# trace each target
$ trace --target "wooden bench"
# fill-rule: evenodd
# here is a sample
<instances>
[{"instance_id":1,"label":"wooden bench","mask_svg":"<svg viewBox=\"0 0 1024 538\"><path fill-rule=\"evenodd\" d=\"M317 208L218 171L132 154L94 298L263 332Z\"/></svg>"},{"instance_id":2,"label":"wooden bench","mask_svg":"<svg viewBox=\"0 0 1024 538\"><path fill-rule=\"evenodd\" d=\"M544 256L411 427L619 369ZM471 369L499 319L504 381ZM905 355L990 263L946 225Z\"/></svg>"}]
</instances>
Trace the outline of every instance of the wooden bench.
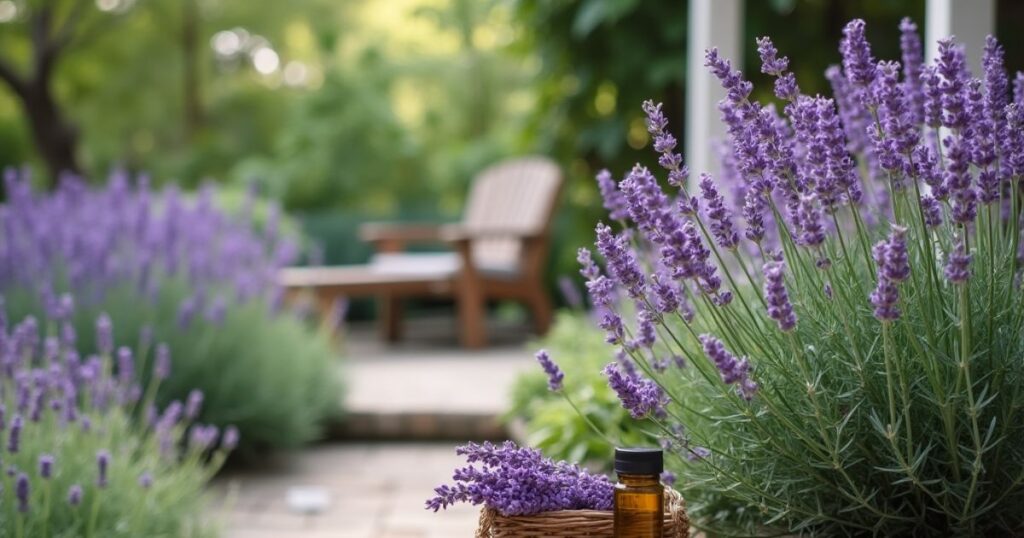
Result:
<instances>
[{"instance_id":1,"label":"wooden bench","mask_svg":"<svg viewBox=\"0 0 1024 538\"><path fill-rule=\"evenodd\" d=\"M520 301L529 308L538 333L546 332L552 318L552 305L544 287L543 271L547 258L550 228L562 182L561 170L551 160L541 157L527 157L502 162L483 171L474 179L461 223L434 226L380 223L367 224L360 229L360 238L375 245L376 253L368 264L347 266L293 267L282 270L279 279L290 295L309 289L315 293L321 314L327 316L338 297L376 296L380 299L382 335L390 342L401 337L402 299L410 297L432 296L453 298L457 305L460 339L463 346L473 348L486 346L485 301L499 299ZM441 243L450 247L450 252L428 253L405 253L404 248L411 243Z\"/></svg>"}]
</instances>

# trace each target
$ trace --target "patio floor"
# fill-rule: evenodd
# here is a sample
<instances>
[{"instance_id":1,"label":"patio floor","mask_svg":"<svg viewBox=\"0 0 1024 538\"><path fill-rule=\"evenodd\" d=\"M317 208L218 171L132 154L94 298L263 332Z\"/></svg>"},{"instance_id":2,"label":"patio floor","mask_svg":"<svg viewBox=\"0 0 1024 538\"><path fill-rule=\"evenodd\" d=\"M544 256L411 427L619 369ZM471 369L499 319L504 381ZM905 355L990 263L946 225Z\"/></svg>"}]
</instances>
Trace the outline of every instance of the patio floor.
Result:
<instances>
[{"instance_id":1,"label":"patio floor","mask_svg":"<svg viewBox=\"0 0 1024 538\"><path fill-rule=\"evenodd\" d=\"M215 504L227 538L440 538L473 537L479 510L464 505L435 514L424 509L424 503L436 486L449 481L454 468L464 462L454 454L455 441L382 442L348 441L315 445L291 454L280 455L258 468L231 472L219 478L214 486ZM399 345L380 344L371 325L358 325L349 329L345 339L346 410L353 415L394 422L396 416L428 417L467 416L486 417L493 421L504 411L511 383L519 372L536 367L526 344L529 338L522 326L491 323L493 346L479 351L466 351L457 346L453 319L439 318L414 321L408 325L406 337Z\"/></svg>"}]
</instances>

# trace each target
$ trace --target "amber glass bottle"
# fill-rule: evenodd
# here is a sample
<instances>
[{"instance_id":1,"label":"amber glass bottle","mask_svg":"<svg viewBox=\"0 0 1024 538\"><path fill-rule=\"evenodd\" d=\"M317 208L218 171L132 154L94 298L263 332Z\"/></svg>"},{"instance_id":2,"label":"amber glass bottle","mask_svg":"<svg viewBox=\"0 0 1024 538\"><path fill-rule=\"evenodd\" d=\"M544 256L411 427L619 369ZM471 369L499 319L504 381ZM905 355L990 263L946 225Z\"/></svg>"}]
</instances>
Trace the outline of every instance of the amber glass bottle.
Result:
<instances>
[{"instance_id":1,"label":"amber glass bottle","mask_svg":"<svg viewBox=\"0 0 1024 538\"><path fill-rule=\"evenodd\" d=\"M614 537L619 538L663 538L664 487L660 482L660 476L663 470L663 457L661 449L641 448L617 448L615 452L615 462L614 467L618 480L614 492Z\"/></svg>"}]
</instances>

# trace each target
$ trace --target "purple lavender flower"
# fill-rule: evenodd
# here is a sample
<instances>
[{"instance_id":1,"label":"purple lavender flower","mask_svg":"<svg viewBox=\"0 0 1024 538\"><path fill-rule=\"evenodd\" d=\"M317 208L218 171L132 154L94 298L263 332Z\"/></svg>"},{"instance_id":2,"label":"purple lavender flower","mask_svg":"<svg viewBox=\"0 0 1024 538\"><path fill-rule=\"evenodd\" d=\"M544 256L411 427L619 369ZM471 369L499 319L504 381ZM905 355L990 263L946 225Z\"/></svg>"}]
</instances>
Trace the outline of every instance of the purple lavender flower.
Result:
<instances>
[{"instance_id":1,"label":"purple lavender flower","mask_svg":"<svg viewBox=\"0 0 1024 538\"><path fill-rule=\"evenodd\" d=\"M917 26L910 18L903 18L899 26L901 32L900 43L903 71L903 91L906 96L910 122L914 125L920 125L924 120L924 95L921 77L923 61L922 45Z\"/></svg>"},{"instance_id":2,"label":"purple lavender flower","mask_svg":"<svg viewBox=\"0 0 1024 538\"><path fill-rule=\"evenodd\" d=\"M558 279L558 286L562 296L569 308L576 310L582 309L584 305L582 296L573 279L566 275L561 275Z\"/></svg>"},{"instance_id":3,"label":"purple lavender flower","mask_svg":"<svg viewBox=\"0 0 1024 538\"><path fill-rule=\"evenodd\" d=\"M547 351L542 349L537 352L535 357L548 377L548 386L549 390L557 392L563 388L564 373L560 369L556 363L551 359Z\"/></svg>"},{"instance_id":4,"label":"purple lavender flower","mask_svg":"<svg viewBox=\"0 0 1024 538\"><path fill-rule=\"evenodd\" d=\"M947 262L944 271L944 275L949 282L956 284L962 284L967 282L971 277L970 266L972 255L967 253L964 242L960 240L948 255Z\"/></svg>"},{"instance_id":5,"label":"purple lavender flower","mask_svg":"<svg viewBox=\"0 0 1024 538\"><path fill-rule=\"evenodd\" d=\"M729 385L737 384L737 391L745 400L752 400L759 386L749 376L750 365L747 358L738 359L726 349L723 343L712 335L704 334L699 337L706 357L714 363L719 371L722 381Z\"/></svg>"},{"instance_id":6,"label":"purple lavender flower","mask_svg":"<svg viewBox=\"0 0 1024 538\"><path fill-rule=\"evenodd\" d=\"M435 511L460 502L466 502L476 505L483 504L506 516L530 515L548 511L574 509L611 510L613 486L605 476L591 474L577 466L544 458L538 450L518 447L509 440L500 446L486 442L482 444L469 443L456 449L456 453L466 457L469 465L455 470L453 476L454 484L435 487L436 496L426 501L426 508Z\"/></svg>"},{"instance_id":7,"label":"purple lavender flower","mask_svg":"<svg viewBox=\"0 0 1024 538\"><path fill-rule=\"evenodd\" d=\"M622 221L629 217L626 201L611 174L608 170L602 169L596 177L600 193L602 197L604 207L609 213L609 217L614 220Z\"/></svg>"},{"instance_id":8,"label":"purple lavender flower","mask_svg":"<svg viewBox=\"0 0 1024 538\"><path fill-rule=\"evenodd\" d=\"M825 238L825 231L822 222L822 214L815 195L801 196L797 214L798 215L797 222L800 228L800 232L797 238L798 243L802 245L814 248L821 246Z\"/></svg>"},{"instance_id":9,"label":"purple lavender flower","mask_svg":"<svg viewBox=\"0 0 1024 538\"><path fill-rule=\"evenodd\" d=\"M77 484L74 484L69 487L67 495L67 501L70 506L75 507L80 506L82 499L83 491L81 486Z\"/></svg>"},{"instance_id":10,"label":"purple lavender flower","mask_svg":"<svg viewBox=\"0 0 1024 538\"><path fill-rule=\"evenodd\" d=\"M787 73L789 61L787 57L777 57L778 52L769 37L761 37L756 40L758 47L758 52L762 63L761 72L776 77L774 92L778 98L789 101L795 100L799 92L795 77L792 73Z\"/></svg>"},{"instance_id":11,"label":"purple lavender flower","mask_svg":"<svg viewBox=\"0 0 1024 538\"><path fill-rule=\"evenodd\" d=\"M943 219L942 208L936 199L929 195L923 195L920 199L921 210L923 214L926 225L931 228L937 227L942 224Z\"/></svg>"},{"instance_id":12,"label":"purple lavender flower","mask_svg":"<svg viewBox=\"0 0 1024 538\"><path fill-rule=\"evenodd\" d=\"M189 392L189 394L186 402L184 415L187 420L192 420L198 417L201 410L204 397L202 391L195 389Z\"/></svg>"},{"instance_id":13,"label":"purple lavender flower","mask_svg":"<svg viewBox=\"0 0 1024 538\"><path fill-rule=\"evenodd\" d=\"M845 75L853 84L865 87L869 86L873 81L875 76L875 63L871 54L871 49L865 35L865 22L859 18L848 22L843 31L843 37L840 43L840 52Z\"/></svg>"},{"instance_id":14,"label":"purple lavender flower","mask_svg":"<svg viewBox=\"0 0 1024 538\"><path fill-rule=\"evenodd\" d=\"M145 490L150 488L153 483L153 478L152 474L148 471L144 471L138 478L138 483L141 488Z\"/></svg>"},{"instance_id":15,"label":"purple lavender flower","mask_svg":"<svg viewBox=\"0 0 1024 538\"><path fill-rule=\"evenodd\" d=\"M232 451L237 447L240 437L239 431L235 425L228 425L225 429L221 441L221 448L226 451Z\"/></svg>"},{"instance_id":16,"label":"purple lavender flower","mask_svg":"<svg viewBox=\"0 0 1024 538\"><path fill-rule=\"evenodd\" d=\"M96 324L96 334L97 348L100 353L105 355L109 355L114 351L113 329L110 317L105 313L101 313L97 319Z\"/></svg>"},{"instance_id":17,"label":"purple lavender flower","mask_svg":"<svg viewBox=\"0 0 1024 538\"><path fill-rule=\"evenodd\" d=\"M108 483L108 469L110 461L110 453L105 450L101 450L96 454L97 471L98 471L96 484L98 488L102 489L107 487Z\"/></svg>"},{"instance_id":18,"label":"purple lavender flower","mask_svg":"<svg viewBox=\"0 0 1024 538\"><path fill-rule=\"evenodd\" d=\"M657 315L646 309L641 309L637 316L636 339L634 343L637 347L647 348L649 349L653 347L657 338L655 324L657 321Z\"/></svg>"},{"instance_id":19,"label":"purple lavender flower","mask_svg":"<svg viewBox=\"0 0 1024 538\"><path fill-rule=\"evenodd\" d=\"M23 514L27 513L29 509L30 488L29 477L24 473L19 473L16 480L15 492L18 504L18 511Z\"/></svg>"},{"instance_id":20,"label":"purple lavender flower","mask_svg":"<svg viewBox=\"0 0 1024 538\"><path fill-rule=\"evenodd\" d=\"M1024 108L1024 72L1018 71L1013 82L1013 103Z\"/></svg>"},{"instance_id":21,"label":"purple lavender flower","mask_svg":"<svg viewBox=\"0 0 1024 538\"><path fill-rule=\"evenodd\" d=\"M39 456L38 464L40 477L44 479L47 479L51 478L55 460L54 456L47 454L43 454Z\"/></svg>"},{"instance_id":22,"label":"purple lavender flower","mask_svg":"<svg viewBox=\"0 0 1024 538\"><path fill-rule=\"evenodd\" d=\"M933 65L927 65L922 68L920 77L922 85L924 98L923 105L923 118L926 125L933 128L938 128L942 123L942 91L940 87L942 82L938 72L938 68Z\"/></svg>"},{"instance_id":23,"label":"purple lavender flower","mask_svg":"<svg viewBox=\"0 0 1024 538\"><path fill-rule=\"evenodd\" d=\"M641 105L646 115L648 130L654 140L654 150L661 154L659 164L668 171L668 184L680 188L684 186L688 175L688 169L682 162L682 156L674 151L676 144L675 138L666 131L668 123L662 111L662 104L648 100Z\"/></svg>"},{"instance_id":24,"label":"purple lavender flower","mask_svg":"<svg viewBox=\"0 0 1024 538\"><path fill-rule=\"evenodd\" d=\"M712 234L720 247L726 249L732 249L736 247L739 241L739 237L733 226L729 212L725 207L724 202L709 174L704 173L700 174L700 190L705 201L706 213L710 221L709 225Z\"/></svg>"},{"instance_id":25,"label":"purple lavender flower","mask_svg":"<svg viewBox=\"0 0 1024 538\"><path fill-rule=\"evenodd\" d=\"M16 414L12 420L10 430L8 434L8 438L7 451L13 454L19 451L21 433L24 423L22 416L20 414Z\"/></svg>"},{"instance_id":26,"label":"purple lavender flower","mask_svg":"<svg viewBox=\"0 0 1024 538\"><path fill-rule=\"evenodd\" d=\"M609 227L603 224L598 224L596 229L597 235L596 245L599 251L606 260L609 273L627 292L631 298L638 299L643 297L645 286L645 279L635 256L630 246L627 236L623 234L614 235Z\"/></svg>"},{"instance_id":27,"label":"purple lavender flower","mask_svg":"<svg viewBox=\"0 0 1024 538\"><path fill-rule=\"evenodd\" d=\"M170 374L171 365L170 360L170 352L169 348L166 344L162 343L157 345L155 353L153 374L156 379L160 380L164 380L168 378Z\"/></svg>"},{"instance_id":28,"label":"purple lavender flower","mask_svg":"<svg viewBox=\"0 0 1024 538\"><path fill-rule=\"evenodd\" d=\"M651 275L651 287L654 297L654 304L657 311L664 314L676 312L680 309L682 299L678 288L670 277L661 272L657 272Z\"/></svg>"},{"instance_id":29,"label":"purple lavender flower","mask_svg":"<svg viewBox=\"0 0 1024 538\"><path fill-rule=\"evenodd\" d=\"M660 387L654 381L638 376L625 375L618 363L610 363L602 370L608 379L608 384L617 394L624 409L630 412L632 417L638 419L649 416L662 417L666 415L665 406L668 400Z\"/></svg>"},{"instance_id":30,"label":"purple lavender flower","mask_svg":"<svg viewBox=\"0 0 1024 538\"><path fill-rule=\"evenodd\" d=\"M663 484L671 487L677 482L677 478L676 474L670 471L665 471L660 474L660 479Z\"/></svg>"},{"instance_id":31,"label":"purple lavender flower","mask_svg":"<svg viewBox=\"0 0 1024 538\"><path fill-rule=\"evenodd\" d=\"M964 87L969 77L966 66L966 62L963 47L955 43L951 37L939 40L939 55L936 64L938 73L944 81L938 86L941 92L942 120L942 125L951 129L960 129L966 126L967 122Z\"/></svg>"},{"instance_id":32,"label":"purple lavender flower","mask_svg":"<svg viewBox=\"0 0 1024 538\"><path fill-rule=\"evenodd\" d=\"M784 282L785 263L772 261L764 265L763 270L765 275L764 290L765 298L768 305L768 314L770 318L776 321L781 331L788 332L795 328L797 322L797 318L792 308Z\"/></svg>"},{"instance_id":33,"label":"purple lavender flower","mask_svg":"<svg viewBox=\"0 0 1024 538\"><path fill-rule=\"evenodd\" d=\"M121 383L129 384L134 380L134 358L130 348L123 346L117 349L118 373L118 377Z\"/></svg>"},{"instance_id":34,"label":"purple lavender flower","mask_svg":"<svg viewBox=\"0 0 1024 538\"><path fill-rule=\"evenodd\" d=\"M899 300L899 292L897 283L906 279L910 273L907 255L905 237L906 228L894 226L888 239L877 242L872 250L877 268L877 288L870 294L870 300L874 308L874 316L881 321L893 321L900 318L901 312L897 304Z\"/></svg>"}]
</instances>

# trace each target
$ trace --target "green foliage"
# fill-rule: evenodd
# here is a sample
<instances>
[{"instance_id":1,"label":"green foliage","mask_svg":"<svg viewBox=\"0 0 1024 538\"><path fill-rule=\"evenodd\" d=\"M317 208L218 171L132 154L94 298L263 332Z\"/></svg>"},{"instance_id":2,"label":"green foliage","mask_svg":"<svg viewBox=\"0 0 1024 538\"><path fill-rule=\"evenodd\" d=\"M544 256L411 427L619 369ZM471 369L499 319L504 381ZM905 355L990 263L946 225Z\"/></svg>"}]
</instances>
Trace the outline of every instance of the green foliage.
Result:
<instances>
[{"instance_id":1,"label":"green foliage","mask_svg":"<svg viewBox=\"0 0 1024 538\"><path fill-rule=\"evenodd\" d=\"M133 289L121 287L108 294L98 303L78 300L75 324L79 340L85 348L92 348L95 336L95 318L104 311L114 320L116 343L134 347L143 328L152 328L155 342L168 343L172 357L171 377L161 384L157 397L158 404L165 405L173 400L184 401L192 388L203 391L205 398L200 421L221 426L235 424L242 433L239 450L243 455L260 449L297 447L318 437L322 423L328 417L341 411L340 368L330 344L322 334L315 333L291 316L271 313L267 305L259 300L229 307L221 324L208 321L200 315L184 328L179 325L178 312L183 300L189 296L191 289L178 279L163 282L156 301L143 300ZM34 298L22 293L6 298L10 309L17 316L31 312L38 316ZM149 376L150 362L139 374Z\"/></svg>"},{"instance_id":2,"label":"green foliage","mask_svg":"<svg viewBox=\"0 0 1024 538\"><path fill-rule=\"evenodd\" d=\"M6 346L0 403L3 411L4 446L3 463L6 472L0 477L0 536L7 538L48 537L132 537L150 536L199 538L217 536L216 528L205 509L206 485L225 460L234 442L236 430L223 436L177 411L160 408L158 424L143 424L134 414L153 403L152 397L160 379L153 377L134 379L120 376L116 365L125 363L108 355L97 356L86 353L97 348L74 343L54 319L41 322L16 316L7 318L0 329ZM152 352L152 345L131 346L136 361ZM137 381L142 390L135 400L130 397Z\"/></svg>"},{"instance_id":3,"label":"green foliage","mask_svg":"<svg viewBox=\"0 0 1024 538\"><path fill-rule=\"evenodd\" d=\"M526 444L541 449L547 457L574 462L586 462L591 466L609 470L614 446L638 446L649 438L641 429L641 422L633 420L619 404L614 392L609 388L599 369L613 358L602 334L594 329L592 320L585 313L564 311L559 313L551 331L534 346L547 349L567 374L563 391L579 409L578 413L561 393L553 393L548 389L546 376L539 369L520 375L513 386L511 407L506 416L506 421L522 423L526 429ZM601 431L595 431L591 424L600 425Z\"/></svg>"},{"instance_id":4,"label":"green foliage","mask_svg":"<svg viewBox=\"0 0 1024 538\"><path fill-rule=\"evenodd\" d=\"M55 538L86 537L94 505L96 513L92 536L133 538L143 536L188 537L192 538L211 537L218 533L204 512L206 498L205 485L224 458L222 454L215 455L217 466L205 464L202 454L190 452L177 462L161 456L158 440L154 435L141 431L136 421L119 409L106 413L87 413L96 434L82 432L79 425L60 426L52 413L45 423L24 429L19 453L4 455L4 464L21 470L31 477L30 508L25 516L18 515L14 478L3 475L4 494L0 503L0 537L51 536ZM109 485L101 490L96 485L98 473L96 455L101 450L110 451ZM53 477L47 481L38 476L38 459L44 453L55 457ZM72 506L67 502L68 490L75 483L84 489L80 506ZM149 488L142 488L138 482L143 473L152 473L153 481ZM14 409L13 392L7 390L6 409ZM22 534L17 533L18 517L22 518Z\"/></svg>"}]
</instances>

